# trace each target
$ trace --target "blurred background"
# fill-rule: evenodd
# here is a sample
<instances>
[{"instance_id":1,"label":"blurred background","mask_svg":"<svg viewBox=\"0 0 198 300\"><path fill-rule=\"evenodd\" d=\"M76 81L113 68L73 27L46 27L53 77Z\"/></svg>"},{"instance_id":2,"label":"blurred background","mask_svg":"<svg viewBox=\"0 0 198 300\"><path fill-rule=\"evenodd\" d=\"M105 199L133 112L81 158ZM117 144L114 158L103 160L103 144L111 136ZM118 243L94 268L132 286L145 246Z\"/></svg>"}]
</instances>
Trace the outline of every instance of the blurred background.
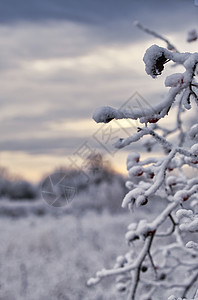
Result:
<instances>
[{"instance_id":1,"label":"blurred background","mask_svg":"<svg viewBox=\"0 0 198 300\"><path fill-rule=\"evenodd\" d=\"M198 9L193 0L157 1L119 1L111 0L105 1L77 0L69 1L37 0L29 2L22 0L1 1L0 20L0 45L1 49L0 68L0 104L1 108L0 121L0 165L6 168L12 173L30 181L38 182L44 174L49 174L55 168L62 166L71 166L71 159L86 141L90 149L98 151L106 156L106 160L112 162L117 171L124 173L126 156L128 149L114 153L111 147L112 143L119 137L124 135L123 129L105 138L100 135L101 124L96 124L92 119L92 114L96 107L106 105L119 108L132 96L138 92L150 105L162 97L167 89L164 85L164 77L154 80L145 73L142 58L147 48L154 43L162 46L166 46L164 42L142 32L133 25L134 20L138 20L145 26L157 31L172 41L180 51L197 51L197 42L191 43L186 42L188 30L196 29ZM78 161L76 165L81 166L82 161ZM134 106L137 99L132 99ZM130 126L123 123L123 127Z\"/></svg>"},{"instance_id":2,"label":"blurred background","mask_svg":"<svg viewBox=\"0 0 198 300\"><path fill-rule=\"evenodd\" d=\"M138 122L129 121L114 121L106 125L95 123L92 119L93 111L100 106L109 105L116 108L125 107L141 107L154 104L162 99L167 90L164 85L165 76L174 70L168 64L163 75L154 80L146 74L142 59L147 48L154 44L166 47L164 42L139 30L134 24L136 20L166 37L181 51L197 52L198 42L186 43L188 32L193 29L197 30L198 9L193 0L158 1L128 0L41 0L28 1L24 0L0 0L0 7L0 187L0 221L2 230L0 252L1 261L0 300L37 299L79 300L120 299L110 286L109 281L105 282L103 287L92 288L88 291L85 283L89 276L106 264L110 267L113 260L119 252L127 247L122 236L131 216L120 207L122 199L126 192L125 181L127 176L126 167L127 154L131 151L139 151L144 159L148 145L144 147L135 144L119 151L114 149L113 144L119 137L127 137L135 132ZM53 172L66 175L68 185L75 186L75 193L62 208L56 208L43 201L41 194L43 183ZM152 207L148 206L145 212L153 212ZM160 155L158 149L154 149L154 155ZM4 259L9 260L8 266L3 264ZM108 291L108 298L103 292L105 287ZM123 245L118 239L123 239Z\"/></svg>"}]
</instances>

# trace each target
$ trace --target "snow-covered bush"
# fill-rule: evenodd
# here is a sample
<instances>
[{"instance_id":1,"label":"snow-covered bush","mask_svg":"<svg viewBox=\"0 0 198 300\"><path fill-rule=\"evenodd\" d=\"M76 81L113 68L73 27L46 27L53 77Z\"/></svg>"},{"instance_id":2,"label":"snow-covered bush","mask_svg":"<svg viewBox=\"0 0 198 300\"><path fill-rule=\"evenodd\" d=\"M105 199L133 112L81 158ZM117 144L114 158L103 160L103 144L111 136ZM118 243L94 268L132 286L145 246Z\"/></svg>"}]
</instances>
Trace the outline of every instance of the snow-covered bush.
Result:
<instances>
[{"instance_id":1,"label":"snow-covered bush","mask_svg":"<svg viewBox=\"0 0 198 300\"><path fill-rule=\"evenodd\" d=\"M100 213L101 211L107 210L111 213L121 213L125 212L120 205L120 199L124 196L128 189L125 186L125 181L126 177L118 173L114 170L109 162L104 160L104 158L101 154L97 153L89 156L85 162L83 167L80 171L80 173L78 169L59 168L54 171L56 173L65 173L65 181L67 186L75 187L75 196L71 203L72 210L81 214L89 210L94 210Z\"/></svg>"},{"instance_id":2,"label":"snow-covered bush","mask_svg":"<svg viewBox=\"0 0 198 300\"><path fill-rule=\"evenodd\" d=\"M152 107L129 109L116 109L108 106L99 108L94 112L93 119L97 122L107 123L114 119L138 119L142 125L137 128L137 132L132 136L125 139L120 138L114 146L120 149L149 136L153 144L158 143L164 152L164 156L152 157L142 160L139 153L131 153L127 160L127 167L129 174L129 179L126 184L129 191L125 196L122 203L122 207L127 208L134 214L136 210L151 204L153 198L157 197L159 201L163 201L165 205L151 220L149 215L147 219L129 224L125 238L130 247L129 252L117 257L114 267L97 272L95 277L88 280L88 285L94 285L109 276L116 276L115 284L118 291L124 294L121 299L142 300L167 299L171 300L198 299L197 283L198 279L198 216L197 212L198 206L198 172L198 123L188 128L183 121L183 113L189 114L192 119L191 110L197 110L198 100L198 84L196 80L198 73L198 53L179 53L167 40L163 39L167 42L168 49L154 45L147 49L143 59L147 74L154 78L162 74L166 63L172 61L176 65L181 65L185 68L183 73L175 73L165 78L165 86L170 88L166 96ZM160 125L160 119L169 119L169 113L173 107L177 110L175 117L175 123L172 129L165 127Z\"/></svg>"},{"instance_id":3,"label":"snow-covered bush","mask_svg":"<svg viewBox=\"0 0 198 300\"><path fill-rule=\"evenodd\" d=\"M36 199L37 196L38 198L38 187L29 182L25 180L19 179L16 177L10 174L7 169L0 167L0 199L3 198L8 198L13 200L17 200L26 199L32 200Z\"/></svg>"}]
</instances>

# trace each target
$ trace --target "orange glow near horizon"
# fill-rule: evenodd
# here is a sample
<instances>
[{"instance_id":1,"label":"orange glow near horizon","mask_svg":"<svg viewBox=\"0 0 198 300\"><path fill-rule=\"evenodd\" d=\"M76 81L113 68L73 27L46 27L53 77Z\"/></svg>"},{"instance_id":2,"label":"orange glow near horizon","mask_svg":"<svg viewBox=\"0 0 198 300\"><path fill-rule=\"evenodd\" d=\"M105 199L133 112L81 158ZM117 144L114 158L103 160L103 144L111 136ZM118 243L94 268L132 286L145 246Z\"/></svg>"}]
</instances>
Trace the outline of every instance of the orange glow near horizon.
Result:
<instances>
[{"instance_id":1,"label":"orange glow near horizon","mask_svg":"<svg viewBox=\"0 0 198 300\"><path fill-rule=\"evenodd\" d=\"M50 174L56 169L69 166L67 159L67 156L63 157L64 156L40 155L31 155L24 152L12 153L14 152L1 152L0 156L2 164L1 167L7 168L10 173L15 176L21 178L25 179L31 182L37 183L38 182ZM116 172L127 175L125 164L125 160L124 162L120 160L116 162L116 160L110 159L110 163ZM126 152L125 154L124 156L126 156Z\"/></svg>"}]
</instances>

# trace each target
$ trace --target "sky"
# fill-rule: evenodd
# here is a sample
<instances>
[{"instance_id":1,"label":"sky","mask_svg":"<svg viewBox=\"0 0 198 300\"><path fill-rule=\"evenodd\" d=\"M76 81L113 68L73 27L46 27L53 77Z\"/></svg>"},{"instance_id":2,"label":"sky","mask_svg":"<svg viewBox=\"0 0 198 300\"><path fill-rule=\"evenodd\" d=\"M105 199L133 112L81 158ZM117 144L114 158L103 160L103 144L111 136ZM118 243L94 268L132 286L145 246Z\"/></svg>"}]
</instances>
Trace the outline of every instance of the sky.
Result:
<instances>
[{"instance_id":1,"label":"sky","mask_svg":"<svg viewBox=\"0 0 198 300\"><path fill-rule=\"evenodd\" d=\"M85 161L85 155L101 151L105 156L105 160L112 162L117 170L125 172L125 163L128 152L137 149L137 145L130 146L125 150L115 151L112 145L116 138L128 136L135 131L137 122L125 121L114 122L110 125L95 124L92 118L93 110L99 106L108 105L118 108L128 105L151 105L160 99L167 90L164 86L165 75L173 69L167 67L167 72L161 78L154 80L145 73L144 66L142 59L147 48L155 43L161 46L165 46L164 42L146 34L138 29L132 24L138 19L143 25L159 32L175 44L180 51L197 51L198 41L191 44L186 43L187 32L192 29L197 28L198 14L198 9L193 0L171 0L164 1L150 0L146 1L140 0L41 0L28 1L24 0L0 0L0 46L1 50L0 65L0 166L8 168L12 172L32 181L36 181L61 166L70 166L82 167Z\"/></svg>"}]
</instances>

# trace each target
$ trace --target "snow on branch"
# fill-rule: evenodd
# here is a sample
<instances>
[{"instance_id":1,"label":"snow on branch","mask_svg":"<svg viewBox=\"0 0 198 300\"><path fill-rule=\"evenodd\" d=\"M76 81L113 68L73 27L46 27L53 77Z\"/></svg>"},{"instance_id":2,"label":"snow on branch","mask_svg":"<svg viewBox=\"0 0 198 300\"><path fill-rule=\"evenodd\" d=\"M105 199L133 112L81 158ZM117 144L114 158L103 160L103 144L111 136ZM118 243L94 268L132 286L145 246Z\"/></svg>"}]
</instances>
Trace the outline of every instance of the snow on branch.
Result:
<instances>
[{"instance_id":1,"label":"snow on branch","mask_svg":"<svg viewBox=\"0 0 198 300\"><path fill-rule=\"evenodd\" d=\"M163 151L161 157L151 156L143 160L138 152L131 152L127 159L128 178L126 184L128 190L122 202L122 207L129 209L132 215L138 210L145 209L150 205L150 209L144 219L132 220L127 229L125 239L130 248L126 254L118 256L114 267L97 272L95 276L88 281L88 285L94 285L109 276L116 276L115 284L117 291L124 294L123 299L132 300L157 300L161 299L176 300L198 300L197 284L198 280L198 242L197 238L198 226L198 125L189 113L190 122L184 125L183 116L184 112L188 113L193 108L198 113L197 77L198 53L179 53L169 41L157 33L145 28L139 23L135 25L148 33L166 42L169 49L153 45L145 51L144 60L146 73L153 78L161 75L167 62L171 61L184 67L185 71L181 73L175 73L166 77L165 86L170 88L166 96L152 107L123 109L117 109L107 106L96 109L92 118L97 122L107 123L114 119L139 119L143 126L137 126L137 132L126 139L119 138L114 146L119 149L143 140L145 148L150 152L158 143ZM159 124L161 119L168 115L174 104L176 109L174 126L167 128ZM151 210L155 210L158 205L155 201L163 204L157 214L150 216ZM170 140L169 137L174 134L174 139ZM172 295L173 289L176 296Z\"/></svg>"},{"instance_id":2,"label":"snow on branch","mask_svg":"<svg viewBox=\"0 0 198 300\"><path fill-rule=\"evenodd\" d=\"M188 98L195 93L192 89L193 79L195 75L195 71L198 61L198 53L191 54L189 53L173 53L166 49L153 44L146 52L143 59L145 63L145 67L147 74L152 76L154 78L162 73L164 68L164 64L171 60L178 63L183 64L186 70L184 73L177 73L167 77L165 81L165 85L171 87L165 99L154 106L152 108L148 107L143 110L135 108L131 110L123 109L118 110L114 108L107 106L96 109L93 115L93 119L98 123L102 122L107 123L114 119L125 119L127 118L136 120L140 118L140 122L144 123L148 122L152 123L156 122L160 119L167 115L171 107L175 100L176 96L186 89L188 90Z\"/></svg>"}]
</instances>

